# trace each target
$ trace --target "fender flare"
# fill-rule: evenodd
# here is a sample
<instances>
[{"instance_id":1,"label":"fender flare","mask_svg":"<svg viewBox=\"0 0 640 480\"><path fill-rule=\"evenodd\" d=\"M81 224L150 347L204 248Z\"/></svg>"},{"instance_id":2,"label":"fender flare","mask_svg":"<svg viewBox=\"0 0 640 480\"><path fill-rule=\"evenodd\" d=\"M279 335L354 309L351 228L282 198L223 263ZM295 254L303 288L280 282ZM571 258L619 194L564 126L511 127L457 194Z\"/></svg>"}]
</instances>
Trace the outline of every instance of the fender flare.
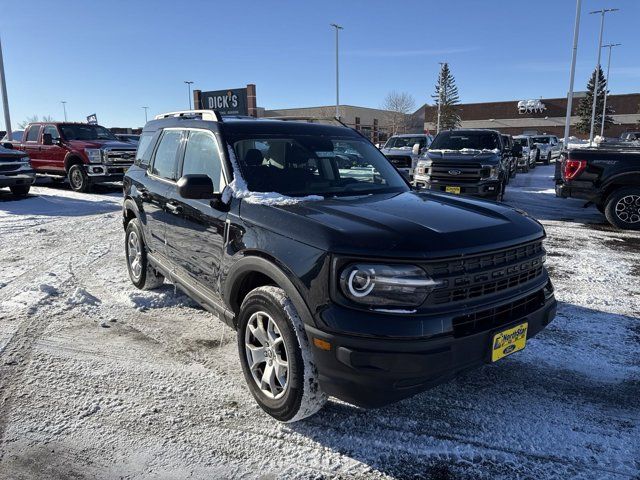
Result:
<instances>
[{"instance_id":1,"label":"fender flare","mask_svg":"<svg viewBox=\"0 0 640 480\"><path fill-rule=\"evenodd\" d=\"M65 156L63 163L64 167L64 169L67 173L69 170L71 165L79 163L79 164L84 165L85 163L84 159L78 154L72 151L69 151ZM74 161L77 159L79 161Z\"/></svg>"},{"instance_id":2,"label":"fender flare","mask_svg":"<svg viewBox=\"0 0 640 480\"><path fill-rule=\"evenodd\" d=\"M302 296L294 284L289 278L292 275L287 273L273 261L256 255L247 255L233 264L226 276L224 283L223 297L226 303L234 311L232 299L235 298L242 283L243 278L248 274L253 273L259 273L268 277L274 281L276 285L283 289L292 302L304 323L315 327L315 323L307 305Z\"/></svg>"}]
</instances>

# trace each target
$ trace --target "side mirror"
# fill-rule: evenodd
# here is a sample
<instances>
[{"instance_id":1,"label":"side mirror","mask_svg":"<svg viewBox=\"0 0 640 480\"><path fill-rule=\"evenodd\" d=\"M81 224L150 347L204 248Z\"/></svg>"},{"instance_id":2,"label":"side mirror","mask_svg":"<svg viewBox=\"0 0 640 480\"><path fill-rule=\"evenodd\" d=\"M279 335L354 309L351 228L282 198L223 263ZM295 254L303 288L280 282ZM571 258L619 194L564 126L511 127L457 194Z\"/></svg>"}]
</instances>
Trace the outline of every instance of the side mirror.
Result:
<instances>
[{"instance_id":1,"label":"side mirror","mask_svg":"<svg viewBox=\"0 0 640 480\"><path fill-rule=\"evenodd\" d=\"M419 143L415 143L412 148L412 154L415 155L419 155L420 153L420 145Z\"/></svg>"},{"instance_id":2,"label":"side mirror","mask_svg":"<svg viewBox=\"0 0 640 480\"><path fill-rule=\"evenodd\" d=\"M53 139L51 134L49 133L44 133L43 135L43 139L42 141L43 145L53 145Z\"/></svg>"},{"instance_id":3,"label":"side mirror","mask_svg":"<svg viewBox=\"0 0 640 480\"><path fill-rule=\"evenodd\" d=\"M214 197L214 190L212 181L209 176L202 174L188 174L181 177L177 182L178 192L181 197L188 199L210 199Z\"/></svg>"}]
</instances>

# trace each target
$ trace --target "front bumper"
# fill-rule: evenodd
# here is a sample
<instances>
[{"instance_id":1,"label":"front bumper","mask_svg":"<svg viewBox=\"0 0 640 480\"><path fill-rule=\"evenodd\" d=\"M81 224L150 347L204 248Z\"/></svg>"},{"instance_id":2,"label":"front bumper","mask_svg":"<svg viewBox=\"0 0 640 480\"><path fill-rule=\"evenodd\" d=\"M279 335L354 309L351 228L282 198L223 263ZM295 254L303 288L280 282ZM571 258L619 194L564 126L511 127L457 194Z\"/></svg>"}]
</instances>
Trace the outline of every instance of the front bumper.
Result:
<instances>
[{"instance_id":1,"label":"front bumper","mask_svg":"<svg viewBox=\"0 0 640 480\"><path fill-rule=\"evenodd\" d=\"M85 166L88 175L93 183L108 182L121 181L123 178L126 172L131 165L121 165L99 164L88 164Z\"/></svg>"},{"instance_id":2,"label":"front bumper","mask_svg":"<svg viewBox=\"0 0 640 480\"><path fill-rule=\"evenodd\" d=\"M419 187L441 192L446 192L446 187L460 187L460 195L470 195L485 198L494 198L499 194L501 187L501 182L498 180L488 180L477 183L470 184L468 183L456 183L454 179L450 182L430 182L427 177L415 176L414 179L414 184Z\"/></svg>"},{"instance_id":3,"label":"front bumper","mask_svg":"<svg viewBox=\"0 0 640 480\"><path fill-rule=\"evenodd\" d=\"M377 408L413 395L447 381L465 371L490 362L492 341L494 334L524 321L528 322L527 340L532 338L552 321L556 313L557 303L552 292L545 289L539 304L525 315L515 315L507 321L478 332L460 336L453 333L433 336L428 338L402 339L392 339L381 337L368 338L328 333L306 325L307 334L313 346L315 338L331 344L329 350L312 347L322 389L328 394L355 405L367 408Z\"/></svg>"},{"instance_id":4,"label":"front bumper","mask_svg":"<svg viewBox=\"0 0 640 480\"><path fill-rule=\"evenodd\" d=\"M35 181L36 177L34 172L31 170L21 170L21 172L16 174L4 173L0 175L0 187L8 187L15 186L32 185Z\"/></svg>"}]
</instances>

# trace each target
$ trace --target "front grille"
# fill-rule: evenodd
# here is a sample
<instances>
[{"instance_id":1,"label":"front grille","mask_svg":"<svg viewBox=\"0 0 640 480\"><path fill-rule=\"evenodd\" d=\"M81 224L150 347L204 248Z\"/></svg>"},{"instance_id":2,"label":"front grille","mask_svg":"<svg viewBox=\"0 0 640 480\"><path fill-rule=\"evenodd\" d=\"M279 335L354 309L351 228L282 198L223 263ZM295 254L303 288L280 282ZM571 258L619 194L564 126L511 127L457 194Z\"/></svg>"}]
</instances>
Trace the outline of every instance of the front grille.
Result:
<instances>
[{"instance_id":1,"label":"front grille","mask_svg":"<svg viewBox=\"0 0 640 480\"><path fill-rule=\"evenodd\" d=\"M544 290L541 290L528 296L518 300L492 308L456 317L452 321L454 337L458 338L507 325L514 320L524 317L534 312L543 306L545 302Z\"/></svg>"},{"instance_id":2,"label":"front grille","mask_svg":"<svg viewBox=\"0 0 640 480\"><path fill-rule=\"evenodd\" d=\"M10 172L15 171L21 168L23 164L13 163L0 163L0 172Z\"/></svg>"},{"instance_id":3,"label":"front grille","mask_svg":"<svg viewBox=\"0 0 640 480\"><path fill-rule=\"evenodd\" d=\"M544 251L541 240L497 251L492 253L480 254L439 262L429 263L424 266L431 277L443 283L428 297L427 304L438 305L475 299L494 294L523 285L536 279L543 275L543 261Z\"/></svg>"},{"instance_id":4,"label":"front grille","mask_svg":"<svg viewBox=\"0 0 640 480\"><path fill-rule=\"evenodd\" d=\"M136 151L131 149L114 149L110 150L105 150L104 157L105 163L110 164L128 165L132 165L135 158Z\"/></svg>"},{"instance_id":5,"label":"front grille","mask_svg":"<svg viewBox=\"0 0 640 480\"><path fill-rule=\"evenodd\" d=\"M386 155L387 159L397 168L411 168L412 164L412 157L408 156Z\"/></svg>"},{"instance_id":6,"label":"front grille","mask_svg":"<svg viewBox=\"0 0 640 480\"><path fill-rule=\"evenodd\" d=\"M432 161L430 166L425 168L425 174L429 176L431 181L442 182L469 183L476 183L480 181L483 176L488 176L489 172L483 172L483 168L480 164L472 163L456 163Z\"/></svg>"}]
</instances>

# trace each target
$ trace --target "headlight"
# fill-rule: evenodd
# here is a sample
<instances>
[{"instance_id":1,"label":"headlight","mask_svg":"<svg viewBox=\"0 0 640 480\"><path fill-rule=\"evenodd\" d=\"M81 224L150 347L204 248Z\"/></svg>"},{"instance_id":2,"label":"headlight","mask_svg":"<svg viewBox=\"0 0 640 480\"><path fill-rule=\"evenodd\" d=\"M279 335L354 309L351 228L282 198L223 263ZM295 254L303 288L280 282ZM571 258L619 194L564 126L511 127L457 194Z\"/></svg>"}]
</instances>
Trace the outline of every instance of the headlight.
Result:
<instances>
[{"instance_id":1,"label":"headlight","mask_svg":"<svg viewBox=\"0 0 640 480\"><path fill-rule=\"evenodd\" d=\"M339 280L341 291L348 299L356 303L372 306L416 307L423 303L431 291L441 283L432 279L419 267L411 265L387 265L359 263L347 265L342 271Z\"/></svg>"},{"instance_id":2,"label":"headlight","mask_svg":"<svg viewBox=\"0 0 640 480\"><path fill-rule=\"evenodd\" d=\"M482 167L483 175L483 179L494 180L498 180L499 178L499 170L496 166L491 166L483 165Z\"/></svg>"},{"instance_id":3,"label":"headlight","mask_svg":"<svg viewBox=\"0 0 640 480\"><path fill-rule=\"evenodd\" d=\"M100 149L85 149L85 152L88 158L90 163L101 163L102 161L102 153Z\"/></svg>"},{"instance_id":4,"label":"headlight","mask_svg":"<svg viewBox=\"0 0 640 480\"><path fill-rule=\"evenodd\" d=\"M30 158L27 156L22 156L24 157L20 157L19 162L24 164L26 165L30 165Z\"/></svg>"}]
</instances>

